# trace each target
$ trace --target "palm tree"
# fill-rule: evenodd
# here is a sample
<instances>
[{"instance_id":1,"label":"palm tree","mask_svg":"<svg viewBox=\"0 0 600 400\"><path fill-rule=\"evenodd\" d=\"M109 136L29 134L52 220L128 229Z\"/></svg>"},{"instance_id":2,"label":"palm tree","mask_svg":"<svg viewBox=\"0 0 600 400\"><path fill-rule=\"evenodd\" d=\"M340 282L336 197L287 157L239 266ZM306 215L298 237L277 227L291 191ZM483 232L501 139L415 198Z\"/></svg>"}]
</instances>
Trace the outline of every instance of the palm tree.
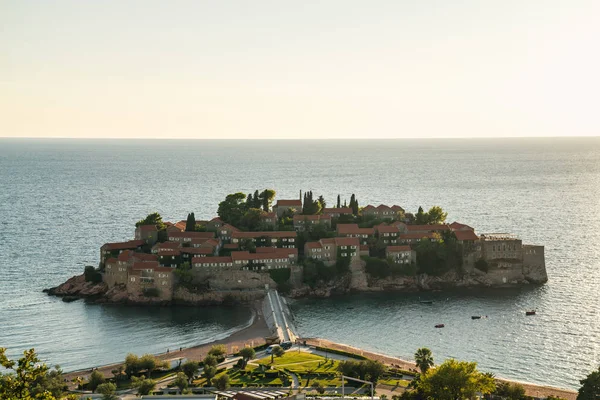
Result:
<instances>
[{"instance_id":1,"label":"palm tree","mask_svg":"<svg viewBox=\"0 0 600 400\"><path fill-rule=\"evenodd\" d=\"M420 348L416 351L415 356L416 365L420 370L422 374L426 373L428 369L434 365L431 349L425 348Z\"/></svg>"}]
</instances>

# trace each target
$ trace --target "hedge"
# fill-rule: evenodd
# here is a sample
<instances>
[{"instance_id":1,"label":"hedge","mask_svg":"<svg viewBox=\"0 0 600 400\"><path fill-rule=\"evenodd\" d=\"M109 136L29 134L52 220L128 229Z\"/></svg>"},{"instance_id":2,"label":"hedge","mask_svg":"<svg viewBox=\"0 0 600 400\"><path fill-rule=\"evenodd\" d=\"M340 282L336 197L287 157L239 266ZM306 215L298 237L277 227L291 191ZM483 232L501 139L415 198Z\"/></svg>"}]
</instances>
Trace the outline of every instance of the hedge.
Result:
<instances>
[{"instance_id":1,"label":"hedge","mask_svg":"<svg viewBox=\"0 0 600 400\"><path fill-rule=\"evenodd\" d=\"M334 354L343 355L352 358L360 360L367 360L367 357L352 353L340 350L332 349L324 347L316 346L316 350Z\"/></svg>"}]
</instances>

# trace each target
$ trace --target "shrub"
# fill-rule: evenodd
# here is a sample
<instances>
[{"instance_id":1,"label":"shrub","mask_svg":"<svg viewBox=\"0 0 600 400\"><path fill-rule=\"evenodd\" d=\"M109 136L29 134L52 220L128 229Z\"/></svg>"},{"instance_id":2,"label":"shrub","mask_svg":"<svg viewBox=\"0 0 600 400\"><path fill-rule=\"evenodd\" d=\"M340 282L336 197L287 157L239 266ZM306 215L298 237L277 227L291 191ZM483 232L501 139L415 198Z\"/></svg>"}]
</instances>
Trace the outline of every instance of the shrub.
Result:
<instances>
[{"instance_id":1,"label":"shrub","mask_svg":"<svg viewBox=\"0 0 600 400\"><path fill-rule=\"evenodd\" d=\"M146 288L144 289L143 290L143 295L147 297L160 297L160 290L157 288Z\"/></svg>"},{"instance_id":2,"label":"shrub","mask_svg":"<svg viewBox=\"0 0 600 400\"><path fill-rule=\"evenodd\" d=\"M88 282L98 283L102 282L102 275L92 266L86 266L84 269L84 273L85 281Z\"/></svg>"},{"instance_id":3,"label":"shrub","mask_svg":"<svg viewBox=\"0 0 600 400\"><path fill-rule=\"evenodd\" d=\"M488 262L481 258L475 262L475 268L476 268L484 272L488 272L489 271L489 267Z\"/></svg>"}]
</instances>

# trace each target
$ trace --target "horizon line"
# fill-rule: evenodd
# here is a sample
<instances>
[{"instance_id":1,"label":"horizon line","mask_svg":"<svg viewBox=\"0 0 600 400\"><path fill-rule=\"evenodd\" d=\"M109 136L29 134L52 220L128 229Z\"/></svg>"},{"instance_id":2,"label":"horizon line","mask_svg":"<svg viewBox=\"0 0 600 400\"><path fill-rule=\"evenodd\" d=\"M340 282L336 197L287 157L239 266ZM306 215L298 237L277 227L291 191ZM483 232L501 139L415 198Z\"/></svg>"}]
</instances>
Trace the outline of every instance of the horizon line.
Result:
<instances>
[{"instance_id":1,"label":"horizon line","mask_svg":"<svg viewBox=\"0 0 600 400\"><path fill-rule=\"evenodd\" d=\"M440 140L489 139L546 139L550 138L563 139L567 138L571 139L584 138L600 138L600 135L555 136L487 136L483 137L479 136L464 136L442 137L400 137L396 138L380 137L371 137L341 138L337 137L333 138L241 138L188 138L184 137L174 138L150 137L84 137L52 136L48 137L40 136L0 136L0 140L4 139L29 140L33 139L54 140L65 140L69 139L78 140L127 140L178 141L188 140L191 141L345 141L352 140L356 141L389 140Z\"/></svg>"}]
</instances>

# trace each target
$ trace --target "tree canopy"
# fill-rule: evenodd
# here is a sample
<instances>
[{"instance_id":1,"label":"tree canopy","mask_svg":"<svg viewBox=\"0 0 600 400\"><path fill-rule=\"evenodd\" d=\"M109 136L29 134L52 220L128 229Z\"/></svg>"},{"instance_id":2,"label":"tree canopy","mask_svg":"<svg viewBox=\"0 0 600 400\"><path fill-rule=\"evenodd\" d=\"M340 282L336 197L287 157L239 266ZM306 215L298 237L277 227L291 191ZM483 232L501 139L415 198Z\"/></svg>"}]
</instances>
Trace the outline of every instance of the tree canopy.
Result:
<instances>
[{"instance_id":1,"label":"tree canopy","mask_svg":"<svg viewBox=\"0 0 600 400\"><path fill-rule=\"evenodd\" d=\"M417 366L423 374L427 372L434 364L432 353L430 349L424 347L418 349L414 355Z\"/></svg>"},{"instance_id":2,"label":"tree canopy","mask_svg":"<svg viewBox=\"0 0 600 400\"><path fill-rule=\"evenodd\" d=\"M193 212L188 214L186 222L186 226L185 231L188 232L194 232L196 229L196 222L194 213Z\"/></svg>"},{"instance_id":3,"label":"tree canopy","mask_svg":"<svg viewBox=\"0 0 600 400\"><path fill-rule=\"evenodd\" d=\"M136 227L138 227L142 225L154 225L156 226L158 230L162 230L166 229L166 225L163 223L161 215L157 212L155 212L150 214L145 218L141 220L136 223Z\"/></svg>"},{"instance_id":4,"label":"tree canopy","mask_svg":"<svg viewBox=\"0 0 600 400\"><path fill-rule=\"evenodd\" d=\"M444 223L447 217L447 212L444 212L440 206L433 206L426 212L424 212L423 208L419 207L417 214L415 216L415 223L421 225L436 224L440 224Z\"/></svg>"},{"instance_id":5,"label":"tree canopy","mask_svg":"<svg viewBox=\"0 0 600 400\"><path fill-rule=\"evenodd\" d=\"M581 387L578 392L577 400L595 400L600 398L600 366L597 370L592 372L584 379L580 380Z\"/></svg>"},{"instance_id":6,"label":"tree canopy","mask_svg":"<svg viewBox=\"0 0 600 400\"><path fill-rule=\"evenodd\" d=\"M31 400L35 399L46 400L54 400L62 395L62 390L54 395L51 391L46 388L39 386L42 381L47 378L49 369L38 357L34 349L24 351L23 356L16 362L9 359L6 354L6 348L0 348L0 366L6 369L9 372L0 373L0 398L4 400Z\"/></svg>"},{"instance_id":7,"label":"tree canopy","mask_svg":"<svg viewBox=\"0 0 600 400\"><path fill-rule=\"evenodd\" d=\"M495 388L495 383L494 378L478 371L476 362L459 361L452 359L448 359L436 368L432 368L420 376L419 388L425 396L425 398L432 398L438 400L467 400L472 398L476 392L480 392L484 394L490 394Z\"/></svg>"}]
</instances>

